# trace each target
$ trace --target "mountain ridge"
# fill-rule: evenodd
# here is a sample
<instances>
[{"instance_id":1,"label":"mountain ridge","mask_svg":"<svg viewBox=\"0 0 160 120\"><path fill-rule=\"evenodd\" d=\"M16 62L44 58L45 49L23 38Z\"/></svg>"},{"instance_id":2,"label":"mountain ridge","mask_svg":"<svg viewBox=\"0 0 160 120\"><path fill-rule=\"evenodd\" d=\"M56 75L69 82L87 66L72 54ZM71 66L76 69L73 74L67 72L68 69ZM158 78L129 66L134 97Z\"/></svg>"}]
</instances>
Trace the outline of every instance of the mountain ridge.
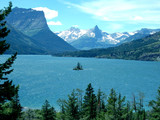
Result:
<instances>
[{"instance_id":1,"label":"mountain ridge","mask_svg":"<svg viewBox=\"0 0 160 120\"><path fill-rule=\"evenodd\" d=\"M78 28L76 28L76 31L80 31L75 33L74 32L74 28L72 26L72 32L69 30L71 29L60 32L57 32L57 36L58 35L73 46L78 49L83 50L86 48L90 49L97 48L105 48L113 46L117 46L123 43L138 39L140 39L156 32L160 31L160 29L151 29L143 28L140 30L139 30L132 32L125 32L121 33L119 32L110 34L99 29L100 28L96 25L95 27L88 30L82 30ZM92 45L86 43L91 43L91 39L92 41L94 38L94 43L92 43ZM74 36L73 38L72 36L73 34L71 33L74 33ZM86 31L82 33L81 33L82 31ZM98 38L97 36L98 33Z\"/></svg>"}]
</instances>

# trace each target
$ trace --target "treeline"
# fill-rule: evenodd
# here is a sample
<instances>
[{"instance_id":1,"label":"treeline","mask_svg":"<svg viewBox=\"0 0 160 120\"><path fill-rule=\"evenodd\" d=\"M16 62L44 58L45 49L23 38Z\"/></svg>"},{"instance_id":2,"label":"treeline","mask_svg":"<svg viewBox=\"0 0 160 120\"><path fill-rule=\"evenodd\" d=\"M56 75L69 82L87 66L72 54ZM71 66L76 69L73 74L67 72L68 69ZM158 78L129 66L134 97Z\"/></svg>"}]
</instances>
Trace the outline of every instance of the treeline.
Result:
<instances>
[{"instance_id":1,"label":"treeline","mask_svg":"<svg viewBox=\"0 0 160 120\"><path fill-rule=\"evenodd\" d=\"M149 102L149 106L152 108L150 110L146 111L144 107L143 100L143 95L141 94L137 100L135 96L133 96L132 102L126 101L126 97L121 95L119 92L119 94L113 89L111 89L110 94L107 96L99 89L97 94L94 93L94 90L91 84L89 84L85 91L85 95L83 97L83 91L79 89L75 90L73 90L66 100L58 99L58 103L60 107L60 111L55 111L54 107L51 106L47 100L45 102L42 107L42 109L38 109L34 110L35 109L29 109L23 112L21 116L18 120L160 120L160 87L158 90L158 95L156 100L155 101L153 100Z\"/></svg>"}]
</instances>

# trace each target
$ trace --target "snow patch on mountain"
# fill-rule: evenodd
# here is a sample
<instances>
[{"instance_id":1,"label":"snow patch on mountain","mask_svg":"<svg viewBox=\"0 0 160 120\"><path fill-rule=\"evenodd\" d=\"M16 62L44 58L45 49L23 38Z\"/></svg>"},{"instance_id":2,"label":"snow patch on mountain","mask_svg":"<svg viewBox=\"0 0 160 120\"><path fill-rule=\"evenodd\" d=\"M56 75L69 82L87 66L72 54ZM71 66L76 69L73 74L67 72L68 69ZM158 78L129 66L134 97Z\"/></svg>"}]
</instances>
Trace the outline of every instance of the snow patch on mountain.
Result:
<instances>
[{"instance_id":1,"label":"snow patch on mountain","mask_svg":"<svg viewBox=\"0 0 160 120\"><path fill-rule=\"evenodd\" d=\"M71 27L70 29L65 31L57 32L56 33L59 37L63 38L66 42L70 43L74 41L83 35L87 33L87 30L80 30L79 28Z\"/></svg>"}]
</instances>

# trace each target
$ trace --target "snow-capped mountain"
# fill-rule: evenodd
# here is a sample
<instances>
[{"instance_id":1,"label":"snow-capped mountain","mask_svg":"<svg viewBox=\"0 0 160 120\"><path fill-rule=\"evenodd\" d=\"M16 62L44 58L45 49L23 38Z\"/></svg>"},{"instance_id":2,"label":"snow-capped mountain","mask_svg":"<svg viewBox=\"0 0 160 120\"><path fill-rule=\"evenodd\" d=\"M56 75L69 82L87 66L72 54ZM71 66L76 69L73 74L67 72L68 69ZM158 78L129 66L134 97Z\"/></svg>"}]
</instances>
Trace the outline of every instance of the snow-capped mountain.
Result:
<instances>
[{"instance_id":1,"label":"snow-capped mountain","mask_svg":"<svg viewBox=\"0 0 160 120\"><path fill-rule=\"evenodd\" d=\"M86 34L87 30L81 30L78 28L72 27L68 30L59 32L56 32L57 35L62 38L67 42L70 43L74 41L83 35Z\"/></svg>"},{"instance_id":2,"label":"snow-capped mountain","mask_svg":"<svg viewBox=\"0 0 160 120\"><path fill-rule=\"evenodd\" d=\"M138 30L134 32L127 32L119 33L121 32L109 34L106 32L104 32L98 28L97 24L94 28L87 30L80 30L82 29L72 27L68 30L60 32L57 32L57 35L62 38L73 46L77 48L78 49L87 49L98 48L102 48L119 45L122 43L134 40L139 39L154 33L160 31L160 29L148 29L144 28L140 30Z\"/></svg>"}]
</instances>

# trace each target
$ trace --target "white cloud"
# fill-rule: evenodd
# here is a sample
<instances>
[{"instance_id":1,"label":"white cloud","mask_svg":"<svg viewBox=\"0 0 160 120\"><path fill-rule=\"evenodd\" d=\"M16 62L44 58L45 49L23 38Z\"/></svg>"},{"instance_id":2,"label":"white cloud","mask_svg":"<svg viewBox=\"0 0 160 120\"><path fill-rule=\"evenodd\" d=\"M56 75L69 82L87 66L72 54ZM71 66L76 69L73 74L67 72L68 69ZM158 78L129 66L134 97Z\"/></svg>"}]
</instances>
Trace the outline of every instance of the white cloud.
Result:
<instances>
[{"instance_id":1,"label":"white cloud","mask_svg":"<svg viewBox=\"0 0 160 120\"><path fill-rule=\"evenodd\" d=\"M110 24L110 28L113 30L118 30L124 27L122 26L124 25L118 24Z\"/></svg>"},{"instance_id":2,"label":"white cloud","mask_svg":"<svg viewBox=\"0 0 160 120\"><path fill-rule=\"evenodd\" d=\"M63 24L59 21L55 22L53 21L47 22L48 25L61 25Z\"/></svg>"},{"instance_id":3,"label":"white cloud","mask_svg":"<svg viewBox=\"0 0 160 120\"><path fill-rule=\"evenodd\" d=\"M45 15L46 19L49 19L47 20L52 19L58 16L58 11L53 10L49 9L46 7L39 7L35 8L31 8L38 11L43 11Z\"/></svg>"},{"instance_id":4,"label":"white cloud","mask_svg":"<svg viewBox=\"0 0 160 120\"><path fill-rule=\"evenodd\" d=\"M95 0L93 1L87 2L83 2L79 4L77 4L69 2L66 2L64 3L68 5L77 8L83 12L90 14L94 17L93 18L99 19L105 21L127 21L125 22L132 21L141 21L139 22L145 21L149 21L151 22L156 21L160 21L160 7L159 9L160 4L160 0L151 0L153 1L147 0Z\"/></svg>"},{"instance_id":5,"label":"white cloud","mask_svg":"<svg viewBox=\"0 0 160 120\"><path fill-rule=\"evenodd\" d=\"M72 27L78 28L80 26L78 25L72 25Z\"/></svg>"},{"instance_id":6,"label":"white cloud","mask_svg":"<svg viewBox=\"0 0 160 120\"><path fill-rule=\"evenodd\" d=\"M137 20L142 20L144 19L140 16L136 16L132 19L136 21Z\"/></svg>"}]
</instances>

